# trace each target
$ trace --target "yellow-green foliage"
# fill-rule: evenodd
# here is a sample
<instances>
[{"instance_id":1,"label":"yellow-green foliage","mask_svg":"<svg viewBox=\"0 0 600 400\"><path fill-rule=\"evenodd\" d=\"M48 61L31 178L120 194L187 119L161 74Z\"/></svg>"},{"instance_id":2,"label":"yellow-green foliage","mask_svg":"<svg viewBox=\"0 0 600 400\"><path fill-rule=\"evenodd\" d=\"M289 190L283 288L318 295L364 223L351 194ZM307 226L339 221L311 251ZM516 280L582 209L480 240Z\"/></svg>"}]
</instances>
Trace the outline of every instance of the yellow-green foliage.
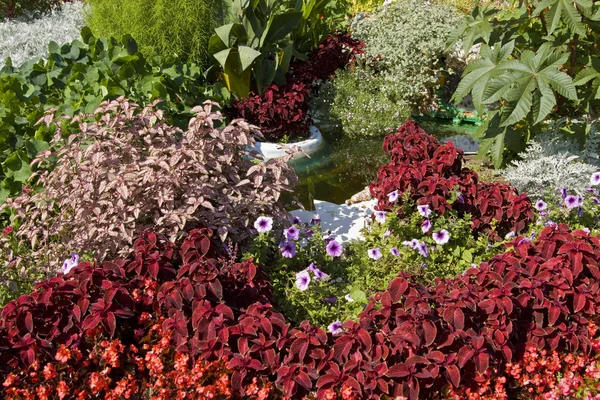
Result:
<instances>
[{"instance_id":1,"label":"yellow-green foliage","mask_svg":"<svg viewBox=\"0 0 600 400\"><path fill-rule=\"evenodd\" d=\"M349 0L349 10L352 15L356 14L360 12L371 12L384 3L384 0ZM474 7L479 3L485 3L475 0L441 0L441 3L447 4L452 6L458 10L468 15ZM421 2L425 2L427 0L416 0Z\"/></svg>"},{"instance_id":2,"label":"yellow-green foliage","mask_svg":"<svg viewBox=\"0 0 600 400\"><path fill-rule=\"evenodd\" d=\"M215 28L222 24L228 12L225 8L229 2L225 0L85 0L91 5L91 11L87 18L87 22L95 35L119 37L127 33L132 35L138 43L143 54L147 57L152 57L156 55L167 56L176 56L185 61L190 61L206 66L209 60L208 47L208 41Z\"/></svg>"}]
</instances>

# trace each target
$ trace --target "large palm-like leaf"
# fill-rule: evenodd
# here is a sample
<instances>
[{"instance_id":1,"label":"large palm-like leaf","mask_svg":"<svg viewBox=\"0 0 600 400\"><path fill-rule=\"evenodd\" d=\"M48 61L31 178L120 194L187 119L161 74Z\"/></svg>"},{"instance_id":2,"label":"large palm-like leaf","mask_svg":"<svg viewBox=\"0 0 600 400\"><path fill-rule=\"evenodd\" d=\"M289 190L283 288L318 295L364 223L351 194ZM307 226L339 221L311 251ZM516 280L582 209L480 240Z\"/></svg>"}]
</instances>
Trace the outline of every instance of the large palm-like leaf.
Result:
<instances>
[{"instance_id":1,"label":"large palm-like leaf","mask_svg":"<svg viewBox=\"0 0 600 400\"><path fill-rule=\"evenodd\" d=\"M547 23L546 28L549 35L558 27L561 20L569 27L572 32L582 35L587 31L582 21L581 16L575 5L576 5L582 9L590 11L593 6L592 0L542 0L537 6L534 11L533 16L536 16L546 9L549 9L547 16Z\"/></svg>"},{"instance_id":2,"label":"large palm-like leaf","mask_svg":"<svg viewBox=\"0 0 600 400\"><path fill-rule=\"evenodd\" d=\"M463 74L463 78L459 84L453 96L453 101L459 102L470 92L472 92L473 102L479 114L483 115L484 97L484 93L489 82L493 78L504 72L497 67L507 61L514 49L514 40L501 47L497 46L493 49L486 45L482 45L481 52L481 58L470 63L465 70Z\"/></svg>"}]
</instances>

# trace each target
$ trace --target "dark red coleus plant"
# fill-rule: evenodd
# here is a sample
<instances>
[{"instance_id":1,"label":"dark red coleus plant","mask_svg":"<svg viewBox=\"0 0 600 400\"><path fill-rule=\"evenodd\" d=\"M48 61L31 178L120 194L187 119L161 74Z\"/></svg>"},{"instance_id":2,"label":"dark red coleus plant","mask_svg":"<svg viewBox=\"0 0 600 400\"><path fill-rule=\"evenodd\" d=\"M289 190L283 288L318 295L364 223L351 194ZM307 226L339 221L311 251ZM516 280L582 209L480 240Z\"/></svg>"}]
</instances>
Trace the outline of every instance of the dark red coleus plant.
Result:
<instances>
[{"instance_id":1,"label":"dark red coleus plant","mask_svg":"<svg viewBox=\"0 0 600 400\"><path fill-rule=\"evenodd\" d=\"M416 122L409 120L394 133L387 136L384 142L384 149L390 156L390 162L379 169L378 176L370 185L370 192L378 201L378 208L382 210L391 210L394 204L390 203L387 194L397 190L402 198L403 193L408 193L417 204L429 204L436 213L443 214L450 209L457 210L459 214L470 213L473 218L473 228L475 232L485 232L494 239L498 239L510 232L519 233L524 232L534 216L530 200L524 195L520 195L510 186L497 183L480 183L476 173L463 167L463 152L450 142L442 144L426 133ZM451 203L447 200L457 198Z\"/></svg>"}]
</instances>

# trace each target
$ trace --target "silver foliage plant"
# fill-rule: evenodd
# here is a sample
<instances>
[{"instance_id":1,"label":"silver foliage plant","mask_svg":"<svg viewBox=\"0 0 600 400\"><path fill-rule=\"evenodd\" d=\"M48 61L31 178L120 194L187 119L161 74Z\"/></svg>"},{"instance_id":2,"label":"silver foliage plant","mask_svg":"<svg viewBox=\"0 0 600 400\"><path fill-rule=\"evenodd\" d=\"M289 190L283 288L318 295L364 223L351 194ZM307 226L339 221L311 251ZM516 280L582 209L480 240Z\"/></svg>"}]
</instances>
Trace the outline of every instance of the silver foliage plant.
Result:
<instances>
[{"instance_id":1,"label":"silver foliage plant","mask_svg":"<svg viewBox=\"0 0 600 400\"><path fill-rule=\"evenodd\" d=\"M79 38L81 30L85 23L85 15L86 7L83 2L63 3L60 8L56 8L49 14L36 19L9 20L0 23L0 69L5 65L6 58L10 57L14 66L18 66L31 59L45 57L48 53L48 44L53 41L61 45Z\"/></svg>"},{"instance_id":2,"label":"silver foliage plant","mask_svg":"<svg viewBox=\"0 0 600 400\"><path fill-rule=\"evenodd\" d=\"M366 54L373 57L381 56L380 63L401 87L404 100L408 103L415 103L428 94L427 90L438 85L439 73L444 67L441 59L448 37L462 18L457 10L446 4L434 1L430 3L420 0L400 0L378 7L373 13L355 21L353 35L367 44Z\"/></svg>"},{"instance_id":3,"label":"silver foliage plant","mask_svg":"<svg viewBox=\"0 0 600 400\"><path fill-rule=\"evenodd\" d=\"M297 176L284 159L253 162L247 148L254 144L255 127L240 119L233 121L223 129L216 128L224 119L212 101L191 109L195 114L185 132L164 123L162 111L156 108L156 102L142 109L124 98L102 103L93 115L75 116L71 121L79 124L80 132L64 139L59 128L52 143L59 150L42 152L32 164L44 164L53 156L59 160L53 171L40 170L39 180L44 189L38 193L26 193L15 199L9 199L5 206L14 209L18 222L17 236L33 248L32 258L37 265L57 265L73 251L89 254L99 259L127 254L138 234L146 229L165 234L172 240L197 224L215 229L224 240L229 232L242 240L250 235L249 226L259 215L266 214L278 219L286 217L287 213L279 200L282 192L291 192L297 183ZM56 121L51 113L42 119L48 124ZM87 122L89 117L94 117L94 122Z\"/></svg>"},{"instance_id":4,"label":"silver foliage plant","mask_svg":"<svg viewBox=\"0 0 600 400\"><path fill-rule=\"evenodd\" d=\"M600 123L596 122L591 125L583 150L573 141L566 138L558 131L564 121L560 121L550 129L535 138L524 152L520 154L521 160L515 161L503 171L504 177L516 188L521 192L526 192L532 199L541 198L550 193L556 194L563 188L567 188L569 193L573 192L580 195L590 186L590 178L593 173L600 171L600 161L598 157L598 150L600 146Z\"/></svg>"}]
</instances>

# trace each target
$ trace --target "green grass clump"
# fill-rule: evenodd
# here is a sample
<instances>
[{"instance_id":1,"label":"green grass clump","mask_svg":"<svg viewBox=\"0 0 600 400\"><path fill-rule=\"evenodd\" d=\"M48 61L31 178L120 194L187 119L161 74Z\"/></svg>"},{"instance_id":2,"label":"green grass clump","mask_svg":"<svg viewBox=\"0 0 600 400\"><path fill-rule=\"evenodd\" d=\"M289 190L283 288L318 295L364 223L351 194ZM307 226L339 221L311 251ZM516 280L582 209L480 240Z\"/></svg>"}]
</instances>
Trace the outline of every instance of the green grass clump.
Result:
<instances>
[{"instance_id":1,"label":"green grass clump","mask_svg":"<svg viewBox=\"0 0 600 400\"><path fill-rule=\"evenodd\" d=\"M185 62L190 61L206 67L209 61L208 41L215 28L223 24L228 14L227 3L223 0L87 0L91 9L86 21L95 35L107 37L120 37L125 34L131 34L139 44L141 52L148 58L156 56L174 56Z\"/></svg>"}]
</instances>

